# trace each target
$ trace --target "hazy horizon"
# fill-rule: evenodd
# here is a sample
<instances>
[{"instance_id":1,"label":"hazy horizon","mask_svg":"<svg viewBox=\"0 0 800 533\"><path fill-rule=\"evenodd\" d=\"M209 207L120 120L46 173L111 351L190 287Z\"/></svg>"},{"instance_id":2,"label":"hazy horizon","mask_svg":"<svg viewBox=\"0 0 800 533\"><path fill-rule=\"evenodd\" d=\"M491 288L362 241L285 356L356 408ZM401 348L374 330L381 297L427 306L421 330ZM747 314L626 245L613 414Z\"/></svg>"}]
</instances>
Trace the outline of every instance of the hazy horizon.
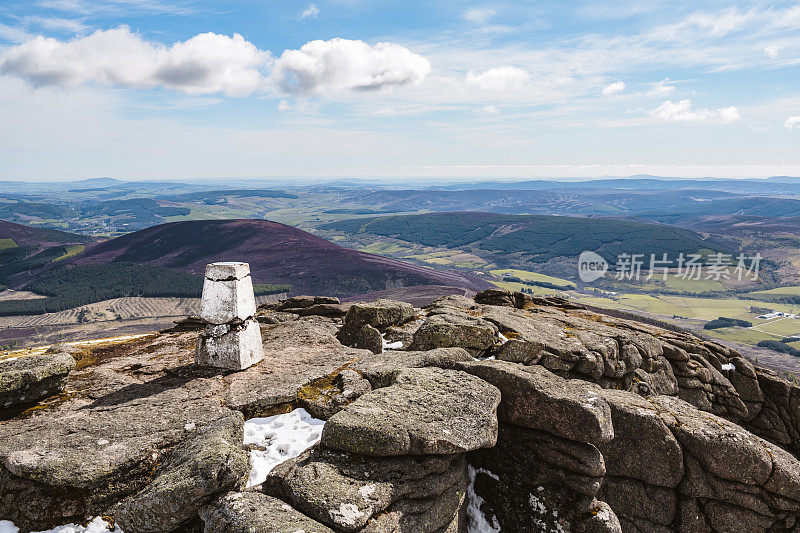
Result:
<instances>
[{"instance_id":1,"label":"hazy horizon","mask_svg":"<svg viewBox=\"0 0 800 533\"><path fill-rule=\"evenodd\" d=\"M571 178L649 174L682 177L759 177L800 174L800 76L800 2L688 2L538 3L534 5L468 1L435 3L327 0L280 2L193 0L10 0L0 11L0 174L5 179L33 180L112 176L130 179L274 177L469 179Z\"/></svg>"}]
</instances>

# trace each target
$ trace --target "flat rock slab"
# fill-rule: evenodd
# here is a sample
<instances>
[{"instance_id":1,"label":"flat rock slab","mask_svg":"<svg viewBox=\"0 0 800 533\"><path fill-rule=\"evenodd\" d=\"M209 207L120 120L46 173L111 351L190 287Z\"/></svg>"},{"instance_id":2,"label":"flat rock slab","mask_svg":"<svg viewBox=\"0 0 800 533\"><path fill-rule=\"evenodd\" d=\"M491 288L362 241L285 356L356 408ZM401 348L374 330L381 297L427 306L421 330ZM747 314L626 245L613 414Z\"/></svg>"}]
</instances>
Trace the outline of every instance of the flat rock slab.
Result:
<instances>
[{"instance_id":1,"label":"flat rock slab","mask_svg":"<svg viewBox=\"0 0 800 533\"><path fill-rule=\"evenodd\" d=\"M389 326L401 324L406 321L412 318L414 314L414 309L411 304L404 302L385 299L380 299L375 301L367 303L356 303L351 305L347 312L345 319L345 324L349 326L358 327L367 324L379 329L385 328Z\"/></svg>"},{"instance_id":2,"label":"flat rock slab","mask_svg":"<svg viewBox=\"0 0 800 533\"><path fill-rule=\"evenodd\" d=\"M261 326L265 357L260 363L242 372L231 373L225 377L227 387L224 399L225 405L245 413L246 418L266 415L276 406L296 401L297 394L304 386L353 362L372 355L370 351L345 347L334 337L338 327L329 319L313 316L278 324Z\"/></svg>"},{"instance_id":3,"label":"flat rock slab","mask_svg":"<svg viewBox=\"0 0 800 533\"><path fill-rule=\"evenodd\" d=\"M232 492L225 495L216 501L200 513L205 525L205 533L297 533L301 531L305 533L335 533L332 529L300 513L287 504L278 499L259 492L246 492Z\"/></svg>"},{"instance_id":4,"label":"flat rock slab","mask_svg":"<svg viewBox=\"0 0 800 533\"><path fill-rule=\"evenodd\" d=\"M500 393L493 385L462 372L435 368L420 369L407 369L400 371L392 385L367 393L328 420L322 433L322 442L327 448L374 456L386 456L459 453L495 445L497 434L497 407L500 402Z\"/></svg>"},{"instance_id":5,"label":"flat rock slab","mask_svg":"<svg viewBox=\"0 0 800 533\"><path fill-rule=\"evenodd\" d=\"M502 401L498 412L500 419L528 428L542 430L560 437L586 443L597 444L611 440L614 436L610 407L601 395L602 389L595 384L580 380L568 380L560 377L540 366L525 366L504 361L488 360L487 361L459 363L457 367L496 386L502 392Z\"/></svg>"},{"instance_id":6,"label":"flat rock slab","mask_svg":"<svg viewBox=\"0 0 800 533\"><path fill-rule=\"evenodd\" d=\"M459 348L441 348L427 351L388 351L378 355L364 358L349 366L369 380L373 388L387 387L393 383L398 373L406 368L414 368L435 367L453 370L455 363L475 360L466 350Z\"/></svg>"},{"instance_id":7,"label":"flat rock slab","mask_svg":"<svg viewBox=\"0 0 800 533\"><path fill-rule=\"evenodd\" d=\"M437 348L456 347L464 348L474 354L481 354L500 343L498 328L493 324L478 318L453 314L438 314L427 318L414 334L413 341L409 349L414 350L429 350Z\"/></svg>"},{"instance_id":8,"label":"flat rock slab","mask_svg":"<svg viewBox=\"0 0 800 533\"><path fill-rule=\"evenodd\" d=\"M69 373L75 368L75 360L69 353L58 353L24 357L0 363L0 408L6 408L22 404L34 402L62 392L66 384Z\"/></svg>"}]
</instances>

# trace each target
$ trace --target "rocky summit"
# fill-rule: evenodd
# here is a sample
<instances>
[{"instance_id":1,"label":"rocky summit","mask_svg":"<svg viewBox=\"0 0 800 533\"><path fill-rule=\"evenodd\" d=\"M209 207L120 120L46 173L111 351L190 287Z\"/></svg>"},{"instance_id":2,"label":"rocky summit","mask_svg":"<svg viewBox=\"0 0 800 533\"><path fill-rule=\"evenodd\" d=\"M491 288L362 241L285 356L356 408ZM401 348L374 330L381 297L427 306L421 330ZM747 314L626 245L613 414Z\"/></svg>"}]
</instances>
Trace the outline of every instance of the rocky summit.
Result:
<instances>
[{"instance_id":1,"label":"rocky summit","mask_svg":"<svg viewBox=\"0 0 800 533\"><path fill-rule=\"evenodd\" d=\"M0 398L5 406L0 423L0 520L10 520L25 533L100 518L128 533L161 532L288 533L303 532L733 532L800 531L800 388L728 348L696 336L591 312L566 300L489 289L472 298L450 295L422 309L389 300L344 304L331 297L298 297L261 307L256 314L264 351L263 360L242 371L196 365L193 354L204 322L189 319L160 334L92 351L62 351L0 363ZM318 437L277 461L257 482L252 482L253 461L270 446L250 443L244 433L248 423L272 423L269 439L279 441L288 426L278 418L299 408L325 422Z\"/></svg>"}]
</instances>

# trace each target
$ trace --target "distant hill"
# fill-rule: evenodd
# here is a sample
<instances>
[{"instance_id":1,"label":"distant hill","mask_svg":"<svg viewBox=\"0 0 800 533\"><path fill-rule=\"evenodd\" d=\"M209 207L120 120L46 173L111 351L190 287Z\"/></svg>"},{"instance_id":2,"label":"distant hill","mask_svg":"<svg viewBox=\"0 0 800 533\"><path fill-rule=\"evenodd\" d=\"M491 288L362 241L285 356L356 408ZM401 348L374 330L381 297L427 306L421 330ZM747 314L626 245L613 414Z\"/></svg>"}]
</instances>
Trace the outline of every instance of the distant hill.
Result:
<instances>
[{"instance_id":1,"label":"distant hill","mask_svg":"<svg viewBox=\"0 0 800 533\"><path fill-rule=\"evenodd\" d=\"M744 216L754 216L784 218L800 217L800 200L785 198L759 197L735 197L737 198L718 199L711 201L701 201L689 202L679 205L639 213L640 216L668 223L675 223L689 218L705 216L727 216L731 215Z\"/></svg>"},{"instance_id":2,"label":"distant hill","mask_svg":"<svg viewBox=\"0 0 800 533\"><path fill-rule=\"evenodd\" d=\"M726 250L720 243L708 241L696 232L687 229L618 219L569 217L536 215L504 215L476 212L455 212L353 219L327 224L322 229L353 235L373 235L436 247L461 248L504 266L545 263L549 261L568 261L572 274L579 254L587 250L597 252L609 262L615 262L618 255L624 253L643 253L648 259L651 253L660 257L665 253L671 258L704 250Z\"/></svg>"},{"instance_id":3,"label":"distant hill","mask_svg":"<svg viewBox=\"0 0 800 533\"><path fill-rule=\"evenodd\" d=\"M88 243L94 240L90 237L53 229L41 228L37 228L15 223L0 220L0 239L11 238L19 245L33 245L42 246L59 244Z\"/></svg>"},{"instance_id":4,"label":"distant hill","mask_svg":"<svg viewBox=\"0 0 800 533\"><path fill-rule=\"evenodd\" d=\"M0 220L0 286L8 286L21 283L28 273L48 267L57 261L63 260L83 251L85 245L92 241L91 237L84 236L51 229L37 228Z\"/></svg>"},{"instance_id":5,"label":"distant hill","mask_svg":"<svg viewBox=\"0 0 800 533\"><path fill-rule=\"evenodd\" d=\"M457 286L475 290L486 286L485 282L457 273L430 269L383 257L347 249L296 228L265 220L214 220L167 223L92 245L80 256L73 259L71 264L82 265L124 263L168 267L192 274L202 274L207 263L219 261L249 261L254 283L292 284L294 293L332 294L346 296L401 286L435 284Z\"/></svg>"},{"instance_id":6,"label":"distant hill","mask_svg":"<svg viewBox=\"0 0 800 533\"><path fill-rule=\"evenodd\" d=\"M272 198L279 198L298 199L297 195L278 190L264 189L226 189L220 190L195 192L164 196L161 199L178 202L190 202L194 201L213 202L218 202L228 197L249 197Z\"/></svg>"}]
</instances>

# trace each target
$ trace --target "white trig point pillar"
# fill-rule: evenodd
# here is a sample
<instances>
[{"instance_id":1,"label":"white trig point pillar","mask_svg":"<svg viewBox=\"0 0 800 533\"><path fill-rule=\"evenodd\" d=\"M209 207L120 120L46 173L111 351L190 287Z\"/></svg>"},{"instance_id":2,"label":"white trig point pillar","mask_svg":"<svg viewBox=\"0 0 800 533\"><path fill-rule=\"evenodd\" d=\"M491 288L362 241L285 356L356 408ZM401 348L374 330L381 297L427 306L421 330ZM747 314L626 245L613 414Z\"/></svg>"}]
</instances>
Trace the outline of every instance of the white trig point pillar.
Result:
<instances>
[{"instance_id":1,"label":"white trig point pillar","mask_svg":"<svg viewBox=\"0 0 800 533\"><path fill-rule=\"evenodd\" d=\"M195 358L197 364L235 370L243 370L263 359L264 355L259 325L255 318L256 306L249 264L242 262L221 262L206 265L201 305L201 317L208 323L198 339Z\"/></svg>"}]
</instances>

